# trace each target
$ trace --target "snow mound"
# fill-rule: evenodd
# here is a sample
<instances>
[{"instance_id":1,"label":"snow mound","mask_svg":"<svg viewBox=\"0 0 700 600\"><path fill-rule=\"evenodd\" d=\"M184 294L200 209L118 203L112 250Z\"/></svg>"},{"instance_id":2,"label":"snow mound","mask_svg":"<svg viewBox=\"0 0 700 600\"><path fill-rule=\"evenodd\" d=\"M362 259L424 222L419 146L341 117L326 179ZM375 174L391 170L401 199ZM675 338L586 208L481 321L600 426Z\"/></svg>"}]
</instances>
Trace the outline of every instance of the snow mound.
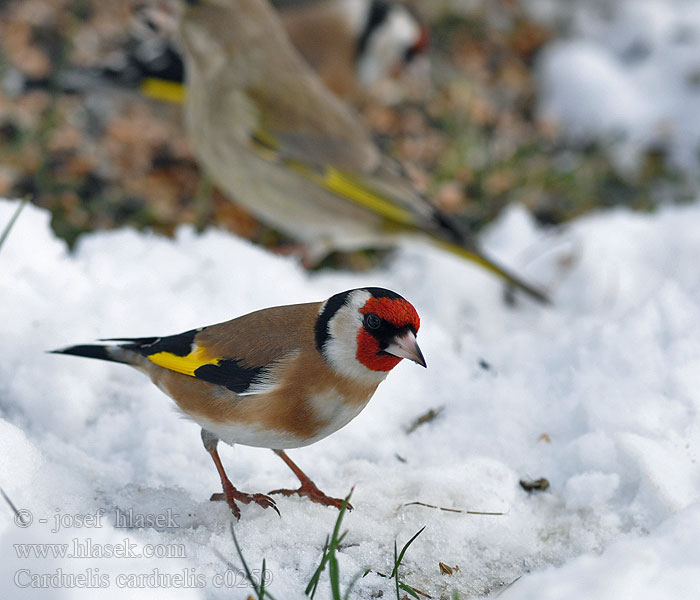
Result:
<instances>
[{"instance_id":1,"label":"snow mound","mask_svg":"<svg viewBox=\"0 0 700 600\"><path fill-rule=\"evenodd\" d=\"M393 583L377 574L391 572L394 539L401 547L420 527L427 527L405 554L402 580L435 598L482 595L507 587L502 598L694 598L700 574L700 473L697 462L700 445L700 274L700 207L693 206L644 215L618 211L586 217L556 236L536 229L524 210L514 206L482 239L491 254L553 290L555 307L543 308L522 299L512 308L503 303L501 285L482 271L427 245L405 244L383 268L364 274L333 273L307 274L290 258L275 256L218 230L199 235L182 227L174 240L124 230L86 236L72 256L50 233L46 212L27 206L0 253L0 281L4 334L0 354L0 485L31 523L14 521L9 507L0 521L0 592L3 597L69 597L100 597L246 598L252 591L221 557L240 567L229 528L233 516L224 505L207 501L220 483L200 440L197 426L178 416L169 400L140 374L121 365L48 354L45 350L104 337L170 334L223 320L266 306L318 300L345 289L370 285L392 288L412 301L421 315L420 343L430 368L401 363L382 385L364 412L344 429L317 444L290 453L325 492L339 497L355 486L353 511L343 521L349 532L338 554L343 588L365 568L372 571L357 582L352 598L392 597ZM234 530L250 565L258 569L265 557L270 591L279 599L301 598L338 513L298 498L279 498L281 515L246 505ZM269 450L225 446L220 451L232 481L244 491L264 491L295 484L293 476ZM444 406L440 415L407 435L406 428L419 416ZM526 492L518 481L547 478L549 490ZM17 203L0 200L0 225L8 221ZM445 512L410 502L497 515ZM317 598L330 597L325 573ZM116 556L96 556L108 548L127 548ZM439 561L454 568L451 575L440 573Z\"/></svg>"}]
</instances>

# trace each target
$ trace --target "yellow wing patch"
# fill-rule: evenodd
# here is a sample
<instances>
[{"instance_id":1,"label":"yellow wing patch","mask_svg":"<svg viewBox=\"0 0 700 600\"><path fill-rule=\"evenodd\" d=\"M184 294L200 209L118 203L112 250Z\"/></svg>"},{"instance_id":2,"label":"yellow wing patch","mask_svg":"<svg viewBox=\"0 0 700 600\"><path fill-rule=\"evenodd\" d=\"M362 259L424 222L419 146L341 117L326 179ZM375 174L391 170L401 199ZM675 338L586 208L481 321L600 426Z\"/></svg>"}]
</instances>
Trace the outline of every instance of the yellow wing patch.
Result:
<instances>
[{"instance_id":1,"label":"yellow wing patch","mask_svg":"<svg viewBox=\"0 0 700 600\"><path fill-rule=\"evenodd\" d=\"M413 211L395 202L379 191L374 189L359 177L342 171L332 166L326 166L318 170L294 158L285 157L279 153L279 147L277 141L273 135L259 128L253 135L252 139L257 151L270 161L279 160L301 175L340 197L364 207L388 220L407 226L416 226L418 221Z\"/></svg>"},{"instance_id":2,"label":"yellow wing patch","mask_svg":"<svg viewBox=\"0 0 700 600\"><path fill-rule=\"evenodd\" d=\"M195 346L193 351L185 356L181 356L168 352L160 352L146 356L148 359L158 365L173 371L195 377L195 371L199 368L205 365L218 365L222 358L213 357L207 353L207 351L204 347Z\"/></svg>"},{"instance_id":3,"label":"yellow wing patch","mask_svg":"<svg viewBox=\"0 0 700 600\"><path fill-rule=\"evenodd\" d=\"M413 212L401 206L368 187L357 178L343 173L332 167L327 167L324 174L315 177L320 185L342 197L350 200L390 220L407 225L415 225L416 219Z\"/></svg>"},{"instance_id":4,"label":"yellow wing patch","mask_svg":"<svg viewBox=\"0 0 700 600\"><path fill-rule=\"evenodd\" d=\"M153 78L146 78L140 83L141 92L146 96L155 99L169 102L177 104L183 104L185 99L185 88L183 84L176 82Z\"/></svg>"},{"instance_id":5,"label":"yellow wing patch","mask_svg":"<svg viewBox=\"0 0 700 600\"><path fill-rule=\"evenodd\" d=\"M403 207L385 196L381 192L375 191L356 177L345 173L333 167L327 167L320 173L298 162L289 160L289 166L306 178L313 181L318 185L343 198L364 207L388 220L407 226L415 226L417 222L416 215L410 210Z\"/></svg>"}]
</instances>

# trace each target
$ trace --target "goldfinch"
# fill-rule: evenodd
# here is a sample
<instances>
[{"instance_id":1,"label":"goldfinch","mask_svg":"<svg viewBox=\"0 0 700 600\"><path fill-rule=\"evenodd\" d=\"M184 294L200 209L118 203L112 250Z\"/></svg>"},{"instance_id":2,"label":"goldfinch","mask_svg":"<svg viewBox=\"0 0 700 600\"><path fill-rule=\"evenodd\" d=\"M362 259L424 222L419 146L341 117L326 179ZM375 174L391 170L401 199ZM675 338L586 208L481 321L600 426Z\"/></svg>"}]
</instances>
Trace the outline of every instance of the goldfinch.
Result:
<instances>
[{"instance_id":1,"label":"goldfinch","mask_svg":"<svg viewBox=\"0 0 700 600\"><path fill-rule=\"evenodd\" d=\"M472 237L451 218L437 209L415 189L400 164L381 152L355 113L328 90L291 45L276 14L265 0L191 0L180 21L180 36L185 56L187 89L185 108L186 125L199 161L223 191L262 220L307 245L310 260L319 259L332 250L347 251L370 247L386 247L395 243L399 235L426 236L444 248L481 265L540 301L547 302L547 295L482 255Z\"/></svg>"},{"instance_id":2,"label":"goldfinch","mask_svg":"<svg viewBox=\"0 0 700 600\"><path fill-rule=\"evenodd\" d=\"M285 453L285 449L303 447L324 438L344 426L360 413L389 372L405 357L425 367L426 363L415 338L421 322L415 308L397 293L382 288L368 287L338 293L325 301L267 308L218 324L166 337L122 338L101 341L120 343L72 346L52 352L124 363L143 371L164 392L172 398L181 412L201 426L202 443L213 459L221 480L223 494L214 494L211 500L226 500L236 518L241 518L238 503L255 503L264 508L278 509L270 495L242 493L232 485L225 472L217 451L218 441L273 449L293 471L302 484L297 490L281 489L268 493L305 496L316 503L341 508L343 500L325 495Z\"/></svg>"},{"instance_id":3,"label":"goldfinch","mask_svg":"<svg viewBox=\"0 0 700 600\"><path fill-rule=\"evenodd\" d=\"M409 7L399 2L382 0L273 0L272 4L277 11L287 34L295 47L331 91L343 98L359 97L385 78L399 76L427 49L429 36L427 28ZM172 38L173 20L177 18L178 8L175 2L162 2L138 5L134 11L132 32L122 54L103 69L103 75L116 82L131 87L137 86L149 97L182 104L184 98L182 58L176 42Z\"/></svg>"},{"instance_id":4,"label":"goldfinch","mask_svg":"<svg viewBox=\"0 0 700 600\"><path fill-rule=\"evenodd\" d=\"M286 34L304 59L319 75L326 86L340 98L352 98L364 91L370 90L381 80L402 73L419 56L427 49L429 36L427 28L411 10L404 4L387 0L310 0L288 4L273 0L272 4L278 9Z\"/></svg>"}]
</instances>

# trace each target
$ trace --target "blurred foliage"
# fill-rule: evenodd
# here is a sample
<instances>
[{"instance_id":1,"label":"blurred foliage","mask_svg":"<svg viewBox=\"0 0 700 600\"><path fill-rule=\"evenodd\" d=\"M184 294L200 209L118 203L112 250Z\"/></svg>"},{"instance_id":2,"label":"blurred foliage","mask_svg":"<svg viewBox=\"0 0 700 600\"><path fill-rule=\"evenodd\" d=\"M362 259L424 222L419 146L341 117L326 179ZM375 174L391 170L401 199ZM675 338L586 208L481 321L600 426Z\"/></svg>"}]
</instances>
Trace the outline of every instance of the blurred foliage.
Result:
<instances>
[{"instance_id":1,"label":"blurred foliage","mask_svg":"<svg viewBox=\"0 0 700 600\"><path fill-rule=\"evenodd\" d=\"M170 234L182 222L202 228L217 224L270 247L286 241L233 204L202 178L183 130L181 107L144 98L133 85L84 76L122 60L133 42L130 2L101 3L96 0L16 0L0 4L0 196L31 196L34 202L51 210L53 230L72 245L82 232L126 225ZM388 103L381 95L364 97L356 106L382 147L404 160L417 185L426 191L443 210L455 214L477 229L492 220L508 202L523 202L542 223L557 224L597 208L621 205L643 210L651 209L659 199L685 199L691 194L681 177L668 171L662 154L650 148L636 175L617 172L600 143L578 148L560 137L554 125L536 119L533 66L539 51L556 33L530 20L516 0L474 2L471 10L458 13L444 8L425 11L431 21L431 85L405 83ZM375 253L360 253L342 264L358 268L373 260ZM75 77L75 69L82 69L83 78Z\"/></svg>"}]
</instances>

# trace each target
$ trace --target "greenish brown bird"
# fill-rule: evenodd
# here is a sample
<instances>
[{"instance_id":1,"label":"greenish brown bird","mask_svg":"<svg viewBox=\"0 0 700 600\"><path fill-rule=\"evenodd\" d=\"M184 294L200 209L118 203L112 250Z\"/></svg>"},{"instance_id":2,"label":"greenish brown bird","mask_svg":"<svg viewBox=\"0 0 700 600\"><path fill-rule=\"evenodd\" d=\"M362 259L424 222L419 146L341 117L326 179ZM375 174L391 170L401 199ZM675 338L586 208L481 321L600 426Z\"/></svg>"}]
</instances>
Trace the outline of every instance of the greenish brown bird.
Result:
<instances>
[{"instance_id":1,"label":"greenish brown bird","mask_svg":"<svg viewBox=\"0 0 700 600\"><path fill-rule=\"evenodd\" d=\"M479 264L542 303L550 302L545 292L483 255L471 234L417 191L400 163L381 151L355 112L330 92L292 46L273 8L264 0L190 0L182 16L179 31L185 58L186 83L185 120L199 162L226 194L263 221L306 245L310 259L317 260L334 250L345 251L393 246L401 235L427 237L442 248Z\"/></svg>"}]
</instances>

